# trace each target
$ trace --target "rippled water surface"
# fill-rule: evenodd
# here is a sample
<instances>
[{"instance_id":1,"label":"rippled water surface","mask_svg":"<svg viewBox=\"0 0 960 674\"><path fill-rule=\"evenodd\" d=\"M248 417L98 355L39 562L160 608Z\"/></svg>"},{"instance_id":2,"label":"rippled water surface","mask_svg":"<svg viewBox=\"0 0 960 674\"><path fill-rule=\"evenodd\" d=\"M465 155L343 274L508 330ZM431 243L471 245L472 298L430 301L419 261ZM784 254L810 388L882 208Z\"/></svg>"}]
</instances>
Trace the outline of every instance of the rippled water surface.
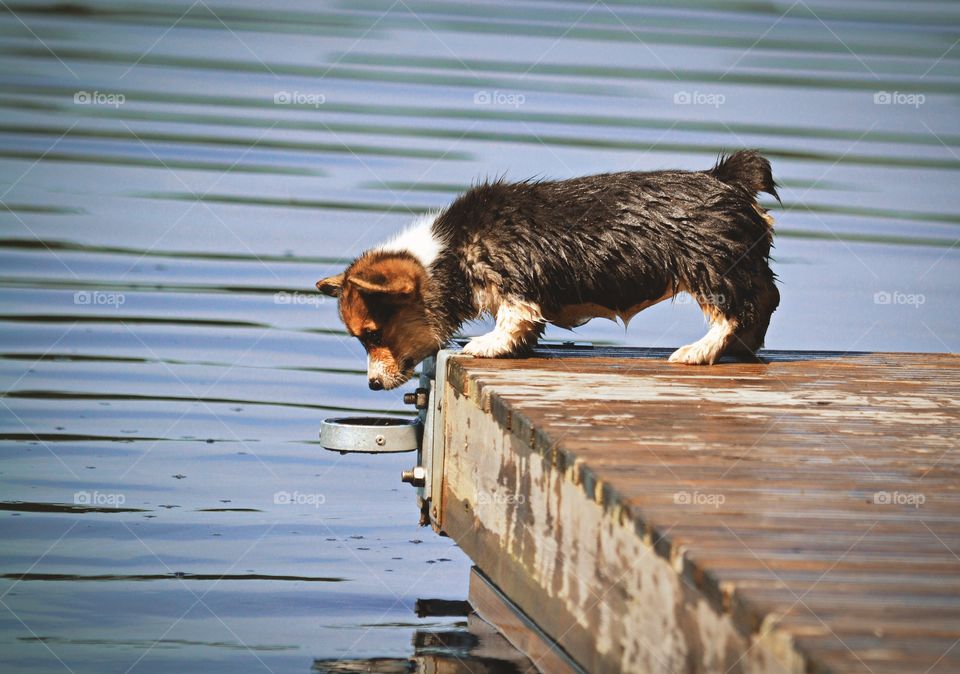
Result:
<instances>
[{"instance_id":1,"label":"rippled water surface","mask_svg":"<svg viewBox=\"0 0 960 674\"><path fill-rule=\"evenodd\" d=\"M770 157L782 189L776 255L783 299L768 336L768 347L855 350L957 351L959 342L960 5L950 2L651 2L532 0L497 3L367 0L340 3L203 0L196 2L7 2L0 12L0 533L0 654L11 671L343 671L348 660L378 658L373 669L404 672L408 658L458 671L496 671L464 611L416 612L417 599L464 600L469 563L453 542L418 527L413 491L397 479L411 457L338 456L322 450L315 439L322 418L346 411L407 414L399 394L367 391L362 349L343 337L334 306L312 293L313 283L423 211L442 206L464 187L488 175L565 177L609 170L708 167L721 150L755 145ZM700 337L704 328L697 308L682 300L650 309L624 329L599 320L577 331L578 340L671 347Z\"/></svg>"}]
</instances>

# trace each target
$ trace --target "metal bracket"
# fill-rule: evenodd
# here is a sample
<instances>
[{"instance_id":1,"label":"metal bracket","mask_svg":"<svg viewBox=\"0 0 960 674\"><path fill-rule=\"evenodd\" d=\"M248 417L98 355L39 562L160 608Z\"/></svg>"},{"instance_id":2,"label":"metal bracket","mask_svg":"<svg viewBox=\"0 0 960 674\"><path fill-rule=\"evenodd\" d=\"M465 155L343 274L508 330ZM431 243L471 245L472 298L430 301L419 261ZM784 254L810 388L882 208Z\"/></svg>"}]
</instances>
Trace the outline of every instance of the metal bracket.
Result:
<instances>
[{"instance_id":1,"label":"metal bracket","mask_svg":"<svg viewBox=\"0 0 960 674\"><path fill-rule=\"evenodd\" d=\"M440 502L443 471L444 419L443 410L443 395L446 385L447 361L451 355L459 353L459 349L447 349L424 361L421 368L420 386L415 393L405 400L416 405L420 411L423 433L417 456L417 463L414 468L403 473L402 479L417 487L418 502L421 510L421 525L432 524L435 530L439 530L438 518L440 511L438 506Z\"/></svg>"}]
</instances>

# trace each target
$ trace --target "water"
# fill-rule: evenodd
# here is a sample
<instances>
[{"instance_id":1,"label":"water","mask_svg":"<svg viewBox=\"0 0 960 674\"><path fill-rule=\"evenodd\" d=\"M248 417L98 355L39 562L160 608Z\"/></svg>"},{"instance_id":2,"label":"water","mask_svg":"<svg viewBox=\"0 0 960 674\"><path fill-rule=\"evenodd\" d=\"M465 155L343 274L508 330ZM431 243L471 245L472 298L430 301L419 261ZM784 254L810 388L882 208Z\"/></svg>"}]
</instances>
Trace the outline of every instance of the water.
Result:
<instances>
[{"instance_id":1,"label":"water","mask_svg":"<svg viewBox=\"0 0 960 674\"><path fill-rule=\"evenodd\" d=\"M465 599L469 562L452 543L418 527L413 491L397 479L411 457L343 457L323 451L315 441L321 419L344 411L406 414L400 394L367 391L361 347L341 334L334 306L311 292L314 283L421 212L446 204L458 190L488 175L565 177L608 170L707 167L722 149L760 146L783 184L775 262L784 298L766 341L770 348L957 351L960 335L958 294L960 5L949 3L765 2L595 3L536 0L494 4L367 1L322 4L304 1L264 7L256 2L9 4L0 16L0 322L0 536L0 651L11 671L304 671L344 669L343 661L384 658L376 668L403 672L408 657L476 671L497 663L476 655L496 636L472 634L463 614L417 617L417 599ZM689 302L657 305L634 320L629 332L601 320L577 330L578 340L673 347L702 335L702 317Z\"/></svg>"}]
</instances>

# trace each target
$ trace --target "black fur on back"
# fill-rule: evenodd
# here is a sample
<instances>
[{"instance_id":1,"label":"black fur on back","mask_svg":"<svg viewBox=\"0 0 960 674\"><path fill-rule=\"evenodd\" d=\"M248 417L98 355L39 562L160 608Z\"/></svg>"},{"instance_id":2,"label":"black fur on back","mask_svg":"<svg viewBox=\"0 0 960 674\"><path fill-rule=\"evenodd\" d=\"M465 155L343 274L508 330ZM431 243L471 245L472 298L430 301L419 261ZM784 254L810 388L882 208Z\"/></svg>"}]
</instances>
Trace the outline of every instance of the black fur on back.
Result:
<instances>
[{"instance_id":1,"label":"black fur on back","mask_svg":"<svg viewBox=\"0 0 960 674\"><path fill-rule=\"evenodd\" d=\"M436 220L432 229L446 246L431 268L431 275L444 292L430 300L441 331L449 336L465 320L476 316L472 287L493 283L502 295L518 297L539 304L545 314L573 304L592 303L619 310L662 297L668 289L684 288L709 299L719 312L758 332L761 343L769 316L780 300L768 262L773 237L770 222L755 201L758 190L777 196L769 162L754 150L744 150L720 159L712 169L696 172L676 170L610 173L557 181L488 182L473 188L454 201ZM765 295L773 308L760 306L758 297Z\"/></svg>"}]
</instances>

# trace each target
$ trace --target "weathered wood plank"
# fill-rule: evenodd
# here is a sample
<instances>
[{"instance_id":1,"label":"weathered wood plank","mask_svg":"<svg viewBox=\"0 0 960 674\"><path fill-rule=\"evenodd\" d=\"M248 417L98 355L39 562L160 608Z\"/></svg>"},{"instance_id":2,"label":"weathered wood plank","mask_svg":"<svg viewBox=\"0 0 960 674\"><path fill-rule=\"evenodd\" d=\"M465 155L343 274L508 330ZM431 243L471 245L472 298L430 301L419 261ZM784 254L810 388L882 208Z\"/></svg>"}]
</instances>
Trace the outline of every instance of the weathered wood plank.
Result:
<instances>
[{"instance_id":1,"label":"weathered wood plank","mask_svg":"<svg viewBox=\"0 0 960 674\"><path fill-rule=\"evenodd\" d=\"M439 525L457 539L484 572L590 671L811 671L960 672L960 428L960 357L948 354L855 354L779 352L765 354L768 364L729 364L692 368L665 363L666 350L558 349L535 358L510 360L451 359L447 374L444 485Z\"/></svg>"}]
</instances>

